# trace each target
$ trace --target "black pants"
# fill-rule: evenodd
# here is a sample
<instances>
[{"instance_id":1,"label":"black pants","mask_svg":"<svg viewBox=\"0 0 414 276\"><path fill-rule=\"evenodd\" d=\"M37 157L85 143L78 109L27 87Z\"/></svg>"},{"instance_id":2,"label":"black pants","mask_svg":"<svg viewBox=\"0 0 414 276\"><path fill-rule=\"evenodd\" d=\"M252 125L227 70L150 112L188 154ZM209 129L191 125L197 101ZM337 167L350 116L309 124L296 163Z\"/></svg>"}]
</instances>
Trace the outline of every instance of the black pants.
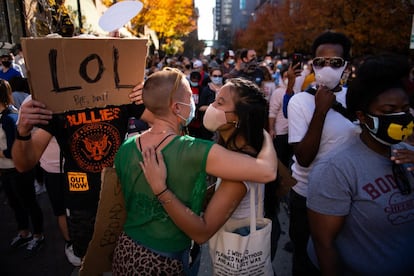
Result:
<instances>
[{"instance_id":1,"label":"black pants","mask_svg":"<svg viewBox=\"0 0 414 276\"><path fill-rule=\"evenodd\" d=\"M55 216L65 215L65 206L64 193L65 177L65 173L54 173L44 172L44 183L46 187L49 199L51 203L53 211Z\"/></svg>"},{"instance_id":2,"label":"black pants","mask_svg":"<svg viewBox=\"0 0 414 276\"><path fill-rule=\"evenodd\" d=\"M288 168L290 167L291 160L293 156L293 148L288 142L288 134L284 134L286 135L278 135L273 139L273 143L279 160Z\"/></svg>"},{"instance_id":3,"label":"black pants","mask_svg":"<svg viewBox=\"0 0 414 276\"><path fill-rule=\"evenodd\" d=\"M27 172L21 173L14 169L0 169L2 183L10 206L14 213L17 224L18 230L24 230L29 229L29 218L33 226L33 234L43 234L43 213L37 201L34 185L35 174L33 170Z\"/></svg>"},{"instance_id":4,"label":"black pants","mask_svg":"<svg viewBox=\"0 0 414 276\"><path fill-rule=\"evenodd\" d=\"M69 234L73 243L73 249L75 255L81 258L85 255L90 241L91 241L93 235L96 216L97 211L96 207L91 209L77 210L70 209L67 217Z\"/></svg>"},{"instance_id":5,"label":"black pants","mask_svg":"<svg viewBox=\"0 0 414 276\"><path fill-rule=\"evenodd\" d=\"M280 237L281 233L281 228L280 223L278 218L279 208L279 200L276 195L276 190L278 185L278 179L275 180L265 185L264 205L264 209L265 217L272 220L271 243L271 259L273 259L276 253L278 241Z\"/></svg>"},{"instance_id":6,"label":"black pants","mask_svg":"<svg viewBox=\"0 0 414 276\"><path fill-rule=\"evenodd\" d=\"M310 235L310 231L308 219L307 215L306 198L300 195L291 189L289 198L290 204L290 221L289 234L290 238L293 243L294 247L292 266L292 276L313 275L320 275L319 270L313 265L308 256L307 251L307 245Z\"/></svg>"}]
</instances>

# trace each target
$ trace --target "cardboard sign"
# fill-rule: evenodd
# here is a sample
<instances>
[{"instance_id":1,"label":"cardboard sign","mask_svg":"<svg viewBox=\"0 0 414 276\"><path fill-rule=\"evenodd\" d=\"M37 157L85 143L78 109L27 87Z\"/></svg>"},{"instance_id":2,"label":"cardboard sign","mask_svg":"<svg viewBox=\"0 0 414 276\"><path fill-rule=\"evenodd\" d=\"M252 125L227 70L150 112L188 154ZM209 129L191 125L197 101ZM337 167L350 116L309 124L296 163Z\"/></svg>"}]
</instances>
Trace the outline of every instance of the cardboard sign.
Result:
<instances>
[{"instance_id":1,"label":"cardboard sign","mask_svg":"<svg viewBox=\"0 0 414 276\"><path fill-rule=\"evenodd\" d=\"M102 275L103 273L112 271L112 259L117 240L123 228L126 217L125 204L123 195L119 181L116 172L114 168L104 168L102 172L102 183L100 197L93 236L90 242L79 273L80 276Z\"/></svg>"},{"instance_id":2,"label":"cardboard sign","mask_svg":"<svg viewBox=\"0 0 414 276\"><path fill-rule=\"evenodd\" d=\"M60 113L70 110L78 110L96 107L104 107L108 105L120 105L130 103L128 95L136 85L144 80L147 51L147 39L92 38L22 38L22 43L31 91L33 98L46 104L47 108L56 113Z\"/></svg>"}]
</instances>

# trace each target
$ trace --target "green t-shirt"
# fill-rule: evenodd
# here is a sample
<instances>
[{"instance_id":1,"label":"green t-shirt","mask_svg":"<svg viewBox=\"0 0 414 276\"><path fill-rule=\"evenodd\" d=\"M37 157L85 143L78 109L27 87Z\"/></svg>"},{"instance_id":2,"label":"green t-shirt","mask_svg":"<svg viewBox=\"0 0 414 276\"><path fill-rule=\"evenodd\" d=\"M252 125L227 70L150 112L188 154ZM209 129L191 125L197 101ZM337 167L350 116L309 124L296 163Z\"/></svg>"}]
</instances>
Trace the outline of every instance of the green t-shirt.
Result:
<instances>
[{"instance_id":1,"label":"green t-shirt","mask_svg":"<svg viewBox=\"0 0 414 276\"><path fill-rule=\"evenodd\" d=\"M143 245L158 251L167 252L175 252L183 250L190 246L190 238L175 225L156 198L147 182L139 164L142 159L141 153L137 147L136 140L138 136L128 138L120 148L115 158L115 165L125 199L127 216L124 228L125 233L134 240ZM214 142L194 138L189 136L176 136L161 150L167 167L167 185L180 201L191 209L196 214L200 213L206 190L206 159Z\"/></svg>"}]
</instances>

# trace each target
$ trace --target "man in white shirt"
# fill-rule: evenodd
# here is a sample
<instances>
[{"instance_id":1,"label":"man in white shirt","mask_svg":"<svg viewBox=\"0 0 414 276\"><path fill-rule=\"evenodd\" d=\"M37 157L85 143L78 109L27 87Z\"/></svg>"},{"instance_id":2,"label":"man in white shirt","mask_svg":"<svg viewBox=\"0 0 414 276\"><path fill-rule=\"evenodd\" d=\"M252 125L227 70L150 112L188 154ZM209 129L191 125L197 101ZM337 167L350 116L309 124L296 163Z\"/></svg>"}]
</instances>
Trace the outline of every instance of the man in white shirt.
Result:
<instances>
[{"instance_id":1,"label":"man in white shirt","mask_svg":"<svg viewBox=\"0 0 414 276\"><path fill-rule=\"evenodd\" d=\"M291 98L288 105L289 143L293 146L294 152L292 171L293 177L297 180L297 184L292 188L290 195L290 226L289 233L294 246L292 269L292 275L317 275L318 271L311 263L307 255L306 249L309 236L309 227L307 217L306 201L308 184L308 175L314 164L331 150L336 147L347 142L351 137L357 133L357 127L335 108L341 105L345 106L346 89L341 86L340 81L349 59L351 43L349 39L341 33L325 32L314 40L312 50L315 57L313 61L317 85L313 91L298 93Z\"/></svg>"}]
</instances>

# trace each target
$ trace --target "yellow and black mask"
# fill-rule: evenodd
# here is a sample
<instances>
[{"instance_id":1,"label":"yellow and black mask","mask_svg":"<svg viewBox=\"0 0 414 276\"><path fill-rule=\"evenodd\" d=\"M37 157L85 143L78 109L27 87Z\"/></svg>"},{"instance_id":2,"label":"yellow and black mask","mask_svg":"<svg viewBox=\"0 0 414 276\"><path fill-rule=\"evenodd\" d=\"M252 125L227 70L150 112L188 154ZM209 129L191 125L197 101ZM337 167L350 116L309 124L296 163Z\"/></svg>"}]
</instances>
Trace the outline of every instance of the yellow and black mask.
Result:
<instances>
[{"instance_id":1,"label":"yellow and black mask","mask_svg":"<svg viewBox=\"0 0 414 276\"><path fill-rule=\"evenodd\" d=\"M366 114L373 120L373 128L371 128L366 124L365 124L368 129L373 137L380 142L387 145L396 144L404 140L413 133L414 123L414 117L409 113L401 112L389 114L379 115Z\"/></svg>"}]
</instances>

